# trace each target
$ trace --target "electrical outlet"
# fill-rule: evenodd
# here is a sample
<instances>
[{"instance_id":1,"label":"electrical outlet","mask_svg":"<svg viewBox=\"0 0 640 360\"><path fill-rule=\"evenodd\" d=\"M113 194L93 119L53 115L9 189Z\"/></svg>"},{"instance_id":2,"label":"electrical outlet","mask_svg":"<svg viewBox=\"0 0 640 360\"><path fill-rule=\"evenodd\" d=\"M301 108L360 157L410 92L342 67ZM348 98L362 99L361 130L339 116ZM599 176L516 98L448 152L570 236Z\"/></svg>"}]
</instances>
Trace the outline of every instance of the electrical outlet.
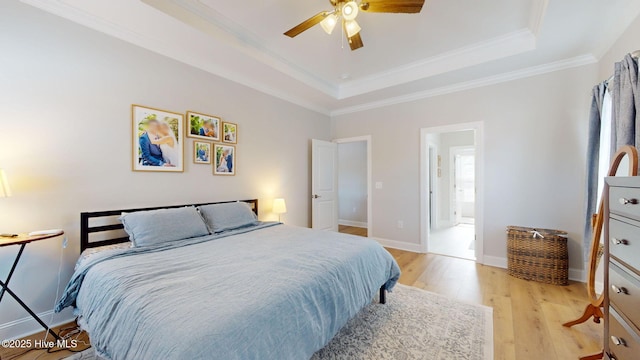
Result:
<instances>
[{"instance_id":1,"label":"electrical outlet","mask_svg":"<svg viewBox=\"0 0 640 360\"><path fill-rule=\"evenodd\" d=\"M403 229L404 227L404 222L402 220L398 220L397 223L397 228L399 229Z\"/></svg>"},{"instance_id":2,"label":"electrical outlet","mask_svg":"<svg viewBox=\"0 0 640 360\"><path fill-rule=\"evenodd\" d=\"M376 182L375 184L375 188L378 189L382 189L383 187L383 183L381 182Z\"/></svg>"}]
</instances>

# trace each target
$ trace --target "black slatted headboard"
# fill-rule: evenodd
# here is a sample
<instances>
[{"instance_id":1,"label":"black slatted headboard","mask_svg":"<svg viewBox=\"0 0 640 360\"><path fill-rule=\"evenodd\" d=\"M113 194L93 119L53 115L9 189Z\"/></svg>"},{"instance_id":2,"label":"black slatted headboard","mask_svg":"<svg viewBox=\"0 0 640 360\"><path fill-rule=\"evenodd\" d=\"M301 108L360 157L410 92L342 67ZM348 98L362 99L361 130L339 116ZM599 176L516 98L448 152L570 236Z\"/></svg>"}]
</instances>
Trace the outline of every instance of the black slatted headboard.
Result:
<instances>
[{"instance_id":1,"label":"black slatted headboard","mask_svg":"<svg viewBox=\"0 0 640 360\"><path fill-rule=\"evenodd\" d=\"M121 243L129 241L129 237L124 234L124 227L121 222L116 219L124 212L130 212L156 210L161 209L178 208L188 206L200 206L212 204L230 203L238 201L226 201L219 202L196 204L190 204L169 206L131 209L126 209L81 213L81 251L90 248ZM254 212L258 215L258 199L252 199L250 200L239 200L239 201L248 203ZM90 235L102 235L100 240L90 241ZM90 225L91 218L106 224Z\"/></svg>"}]
</instances>

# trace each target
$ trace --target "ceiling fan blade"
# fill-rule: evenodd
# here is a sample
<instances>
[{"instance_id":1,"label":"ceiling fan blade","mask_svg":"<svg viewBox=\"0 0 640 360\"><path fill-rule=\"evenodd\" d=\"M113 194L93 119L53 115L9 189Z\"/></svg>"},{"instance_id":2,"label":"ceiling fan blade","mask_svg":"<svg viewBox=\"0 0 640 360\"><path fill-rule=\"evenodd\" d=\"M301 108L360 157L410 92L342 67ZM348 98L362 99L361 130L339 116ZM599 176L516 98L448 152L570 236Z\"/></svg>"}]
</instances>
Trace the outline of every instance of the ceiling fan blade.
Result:
<instances>
[{"instance_id":1,"label":"ceiling fan blade","mask_svg":"<svg viewBox=\"0 0 640 360\"><path fill-rule=\"evenodd\" d=\"M350 38L348 36L348 39L349 45L352 51L354 51L364 46L361 38L360 33L358 33L356 34Z\"/></svg>"},{"instance_id":2,"label":"ceiling fan blade","mask_svg":"<svg viewBox=\"0 0 640 360\"><path fill-rule=\"evenodd\" d=\"M284 33L286 35L292 38L307 30L312 27L316 25L326 18L330 13L326 11L324 11L319 13L308 19L296 26Z\"/></svg>"},{"instance_id":3,"label":"ceiling fan blade","mask_svg":"<svg viewBox=\"0 0 640 360\"><path fill-rule=\"evenodd\" d=\"M424 0L363 0L360 6L362 10L367 12L390 13L418 13L421 11L424 4Z\"/></svg>"}]
</instances>

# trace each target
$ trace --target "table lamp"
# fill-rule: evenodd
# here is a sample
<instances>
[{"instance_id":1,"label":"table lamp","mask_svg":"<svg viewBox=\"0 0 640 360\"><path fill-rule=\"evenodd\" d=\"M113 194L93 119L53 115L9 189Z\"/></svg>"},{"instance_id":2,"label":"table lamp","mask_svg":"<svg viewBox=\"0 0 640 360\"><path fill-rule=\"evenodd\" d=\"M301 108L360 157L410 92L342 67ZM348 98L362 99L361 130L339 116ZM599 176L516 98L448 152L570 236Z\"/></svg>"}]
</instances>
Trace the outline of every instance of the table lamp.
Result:
<instances>
[{"instance_id":1,"label":"table lamp","mask_svg":"<svg viewBox=\"0 0 640 360\"><path fill-rule=\"evenodd\" d=\"M286 204L284 199L282 198L275 198L273 202L273 213L279 214L278 215L279 220L281 223L281 214L287 213Z\"/></svg>"},{"instance_id":2,"label":"table lamp","mask_svg":"<svg viewBox=\"0 0 640 360\"><path fill-rule=\"evenodd\" d=\"M3 169L0 169L0 198L6 197L10 197L12 195L6 175L6 174Z\"/></svg>"},{"instance_id":3,"label":"table lamp","mask_svg":"<svg viewBox=\"0 0 640 360\"><path fill-rule=\"evenodd\" d=\"M6 174L3 169L0 169L0 198L9 197L12 195L6 175ZM14 237L17 235L13 234L0 234L0 238L5 237Z\"/></svg>"}]
</instances>

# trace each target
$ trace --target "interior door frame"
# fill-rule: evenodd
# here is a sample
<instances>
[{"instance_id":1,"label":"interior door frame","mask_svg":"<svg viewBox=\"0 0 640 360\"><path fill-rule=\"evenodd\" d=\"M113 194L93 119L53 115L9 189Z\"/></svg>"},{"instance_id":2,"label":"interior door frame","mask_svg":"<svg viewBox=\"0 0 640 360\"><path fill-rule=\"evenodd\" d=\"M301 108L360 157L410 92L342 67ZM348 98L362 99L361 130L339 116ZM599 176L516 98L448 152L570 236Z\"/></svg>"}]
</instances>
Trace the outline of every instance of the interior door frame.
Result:
<instances>
[{"instance_id":1,"label":"interior door frame","mask_svg":"<svg viewBox=\"0 0 640 360\"><path fill-rule=\"evenodd\" d=\"M421 128L420 133L420 227L421 231L420 242L420 246L424 253L429 251L428 244L430 228L428 223L429 215L429 165L429 156L427 135L431 134L470 130L475 130L475 145L476 149L475 178L476 193L475 214L475 254L477 263L484 263L484 243L483 239L484 231L484 169L484 121L465 123L425 128Z\"/></svg>"},{"instance_id":2,"label":"interior door frame","mask_svg":"<svg viewBox=\"0 0 640 360\"><path fill-rule=\"evenodd\" d=\"M429 207L429 211L427 215L430 222L428 225L430 229L438 229L440 225L439 216L439 209L436 199L437 201L439 190L437 186L433 186L437 181L438 177L437 173L438 169L438 162L437 145L433 143L427 142L427 156L429 160L427 167L429 181L427 185L429 193L429 203L426 205Z\"/></svg>"},{"instance_id":3,"label":"interior door frame","mask_svg":"<svg viewBox=\"0 0 640 360\"><path fill-rule=\"evenodd\" d=\"M458 207L460 207L457 203L456 179L455 156L459 154L460 152L464 152L468 150L472 150L475 159L475 145L467 145L463 146L453 146L449 148L449 164L450 174L449 188L450 200L449 198L450 208L450 213L449 215L453 226L458 223L458 218L460 218L462 214L456 214ZM474 187L475 185L475 168L474 170ZM475 196L474 199L475 202Z\"/></svg>"},{"instance_id":4,"label":"interior door frame","mask_svg":"<svg viewBox=\"0 0 640 360\"><path fill-rule=\"evenodd\" d=\"M372 136L371 135L360 136L347 138L334 139L333 142L337 144L351 143L354 142L366 142L366 152L367 158L366 162L367 170L367 237L372 237L373 227L373 223L372 204L373 202L372 191ZM339 205L339 196L338 198L338 207Z\"/></svg>"}]
</instances>

